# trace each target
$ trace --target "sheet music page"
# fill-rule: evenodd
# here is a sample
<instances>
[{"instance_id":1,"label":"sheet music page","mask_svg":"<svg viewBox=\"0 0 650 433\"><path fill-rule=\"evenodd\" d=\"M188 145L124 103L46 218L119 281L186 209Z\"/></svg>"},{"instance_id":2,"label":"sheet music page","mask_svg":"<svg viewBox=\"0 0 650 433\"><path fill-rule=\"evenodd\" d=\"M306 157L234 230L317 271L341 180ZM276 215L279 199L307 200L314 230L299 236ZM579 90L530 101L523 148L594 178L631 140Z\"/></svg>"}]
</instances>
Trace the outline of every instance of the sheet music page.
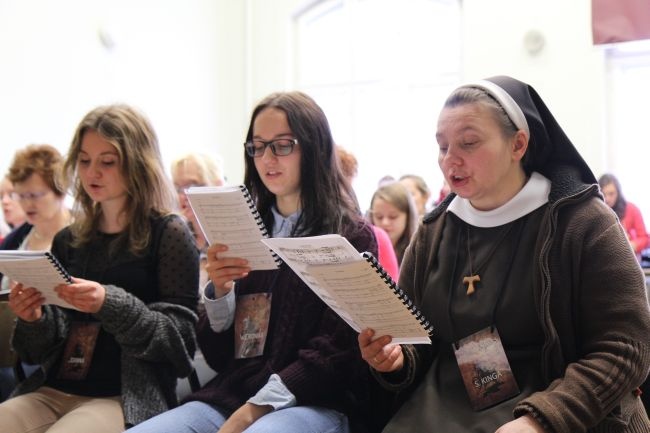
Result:
<instances>
[{"instance_id":1,"label":"sheet music page","mask_svg":"<svg viewBox=\"0 0 650 433\"><path fill-rule=\"evenodd\" d=\"M397 344L430 344L429 335L411 311L407 308L399 297L374 268L366 260L342 263L309 266L308 273L313 276L347 312L355 321L357 331L367 328L371 328L375 330L377 336L388 335L393 336L393 342Z\"/></svg>"},{"instance_id":2,"label":"sheet music page","mask_svg":"<svg viewBox=\"0 0 650 433\"><path fill-rule=\"evenodd\" d=\"M345 261L360 261L364 260L356 249L344 238L338 235L321 235L323 236L288 238L271 238L265 239L261 241L274 251L313 291L353 328L357 329L354 319L338 303L331 295L308 271L308 266L329 263L341 263Z\"/></svg>"},{"instance_id":3,"label":"sheet music page","mask_svg":"<svg viewBox=\"0 0 650 433\"><path fill-rule=\"evenodd\" d=\"M215 242L228 245L229 250L219 255L226 257L238 257L247 259L252 270L268 270L277 268L276 260L271 251L259 241L265 236L265 232L260 227L245 193L237 186L221 186L217 187L192 187L185 192L205 237L209 244Z\"/></svg>"},{"instance_id":4,"label":"sheet music page","mask_svg":"<svg viewBox=\"0 0 650 433\"><path fill-rule=\"evenodd\" d=\"M13 281L22 283L25 287L33 287L40 291L45 299L45 303L57 305L68 308L76 308L59 298L53 288L59 284L65 284L70 283L48 257L49 252L41 251L0 250L0 272L6 277Z\"/></svg>"},{"instance_id":5,"label":"sheet music page","mask_svg":"<svg viewBox=\"0 0 650 433\"><path fill-rule=\"evenodd\" d=\"M429 334L377 272L343 236L333 234L320 236L296 238L274 238L261 240L277 253L312 290L354 329L359 332L366 328L374 328L378 335L392 335L394 343L430 343Z\"/></svg>"}]
</instances>

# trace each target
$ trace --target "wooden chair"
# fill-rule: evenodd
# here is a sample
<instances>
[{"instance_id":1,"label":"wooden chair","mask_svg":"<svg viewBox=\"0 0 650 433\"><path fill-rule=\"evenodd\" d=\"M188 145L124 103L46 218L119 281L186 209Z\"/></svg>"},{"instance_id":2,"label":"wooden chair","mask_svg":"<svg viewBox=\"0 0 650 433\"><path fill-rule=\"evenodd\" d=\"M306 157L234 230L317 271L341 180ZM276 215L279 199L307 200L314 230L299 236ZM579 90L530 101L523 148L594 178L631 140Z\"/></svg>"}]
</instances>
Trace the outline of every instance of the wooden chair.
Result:
<instances>
[{"instance_id":1,"label":"wooden chair","mask_svg":"<svg viewBox=\"0 0 650 433\"><path fill-rule=\"evenodd\" d=\"M3 380L1 394L3 399L10 393L15 384L25 379L26 374L20 361L17 355L13 350L11 346L11 339L15 323L15 316L9 307L7 301L2 300L0 303L0 366L3 370ZM13 377L9 376L7 371L12 371Z\"/></svg>"}]
</instances>

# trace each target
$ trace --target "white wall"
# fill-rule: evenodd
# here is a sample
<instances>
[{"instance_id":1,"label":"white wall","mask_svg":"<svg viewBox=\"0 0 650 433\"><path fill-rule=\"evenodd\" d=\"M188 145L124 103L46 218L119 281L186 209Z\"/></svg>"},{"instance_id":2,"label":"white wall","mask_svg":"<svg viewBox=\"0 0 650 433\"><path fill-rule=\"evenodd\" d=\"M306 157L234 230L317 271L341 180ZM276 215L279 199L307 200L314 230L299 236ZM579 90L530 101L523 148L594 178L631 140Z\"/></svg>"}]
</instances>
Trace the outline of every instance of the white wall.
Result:
<instances>
[{"instance_id":1,"label":"white wall","mask_svg":"<svg viewBox=\"0 0 650 433\"><path fill-rule=\"evenodd\" d=\"M503 74L513 76L529 83L538 91L596 175L604 170L605 160L604 118L605 114L605 68L603 51L591 43L591 0L489 0L462 0L464 54L462 69L465 79L469 80ZM249 66L250 83L247 98L250 110L256 101L272 91L292 88L292 68L291 15L314 1L308 0L247 0L251 10L250 46L252 50ZM530 30L537 30L545 37L545 45L537 55L528 54L524 46L524 35ZM433 169L437 169L437 161L431 161ZM434 196L436 186L432 185Z\"/></svg>"},{"instance_id":2,"label":"white wall","mask_svg":"<svg viewBox=\"0 0 650 433\"><path fill-rule=\"evenodd\" d=\"M0 173L5 173L14 150L33 142L50 142L65 152L76 125L85 112L98 104L121 101L138 106L151 118L158 133L166 163L183 152L194 150L223 155L229 182L240 182L243 176L242 144L252 106L269 92L292 88L292 14L311 1L295 0L113 0L109 2L98 0L0 0L0 145L2 149ZM537 89L595 172L600 172L603 164L604 69L601 51L591 45L590 20L590 0L463 0L464 75L467 80L505 73L529 82ZM528 29L539 29L547 40L541 54L532 57L523 49L523 37ZM115 42L111 49L101 44L100 31Z\"/></svg>"},{"instance_id":3,"label":"white wall","mask_svg":"<svg viewBox=\"0 0 650 433\"><path fill-rule=\"evenodd\" d=\"M5 173L15 150L29 143L47 142L66 152L76 125L86 112L100 104L123 102L139 107L151 119L158 133L167 167L173 157L190 150L214 153L231 137L218 120L229 122L231 113L241 113L241 104L225 105L219 97L225 87L230 91L243 88L243 81L233 80L227 64L228 51L241 37L226 42L219 26L220 21L236 21L241 13L222 13L227 3L208 0L137 0L62 0L55 2L44 0L0 0L0 108L2 157L0 161L0 172ZM234 58L239 70L243 69L240 58Z\"/></svg>"},{"instance_id":4,"label":"white wall","mask_svg":"<svg viewBox=\"0 0 650 433\"><path fill-rule=\"evenodd\" d=\"M596 174L601 173L604 162L604 145L605 65L602 48L593 47L591 37L591 0L489 0L463 0L464 34L464 66L465 78L472 79L502 74L511 75L532 85L546 102L550 110ZM524 48L524 35L530 30L538 30L544 37L546 42L539 55L530 55Z\"/></svg>"}]
</instances>

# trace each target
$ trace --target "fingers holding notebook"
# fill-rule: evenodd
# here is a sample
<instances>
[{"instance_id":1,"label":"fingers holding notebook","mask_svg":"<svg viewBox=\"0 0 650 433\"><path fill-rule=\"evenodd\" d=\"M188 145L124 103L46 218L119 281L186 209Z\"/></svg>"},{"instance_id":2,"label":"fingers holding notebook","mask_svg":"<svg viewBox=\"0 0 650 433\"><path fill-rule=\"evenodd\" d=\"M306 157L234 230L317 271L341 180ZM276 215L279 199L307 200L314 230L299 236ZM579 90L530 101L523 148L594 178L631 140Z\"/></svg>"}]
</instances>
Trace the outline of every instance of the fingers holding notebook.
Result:
<instances>
[{"instance_id":1,"label":"fingers holding notebook","mask_svg":"<svg viewBox=\"0 0 650 433\"><path fill-rule=\"evenodd\" d=\"M391 337L387 336L381 336L373 340L375 332L371 329L366 329L358 335L359 347L363 358L374 370L385 373L400 370L404 362L401 346L393 343Z\"/></svg>"},{"instance_id":2,"label":"fingers holding notebook","mask_svg":"<svg viewBox=\"0 0 650 433\"><path fill-rule=\"evenodd\" d=\"M247 276L251 269L248 265L247 259L232 257L223 257L219 254L229 250L227 245L215 243L208 248L206 269L215 289L215 294L217 298L221 297L228 293L233 288L233 281Z\"/></svg>"},{"instance_id":3,"label":"fingers holding notebook","mask_svg":"<svg viewBox=\"0 0 650 433\"><path fill-rule=\"evenodd\" d=\"M73 284L61 284L56 286L55 290L61 299L62 299L80 311L88 313L95 313L99 311L104 302L106 294L106 289L100 284L96 282L78 278L72 278Z\"/></svg>"},{"instance_id":4,"label":"fingers holding notebook","mask_svg":"<svg viewBox=\"0 0 650 433\"><path fill-rule=\"evenodd\" d=\"M25 287L19 283L13 286L9 295L9 306L16 316L22 320L28 322L33 322L40 319L42 315L42 307L44 299L39 291L31 287Z\"/></svg>"}]
</instances>

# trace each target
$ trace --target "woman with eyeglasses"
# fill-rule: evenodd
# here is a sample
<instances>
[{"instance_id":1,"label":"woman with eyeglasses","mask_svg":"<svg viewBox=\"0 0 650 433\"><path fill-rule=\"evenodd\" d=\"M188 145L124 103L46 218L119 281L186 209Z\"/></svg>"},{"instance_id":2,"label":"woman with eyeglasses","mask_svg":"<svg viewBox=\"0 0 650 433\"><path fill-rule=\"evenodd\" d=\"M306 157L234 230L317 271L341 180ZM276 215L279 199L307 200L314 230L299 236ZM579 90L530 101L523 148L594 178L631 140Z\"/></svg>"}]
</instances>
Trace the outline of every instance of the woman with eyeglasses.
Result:
<instances>
[{"instance_id":1,"label":"woman with eyeglasses","mask_svg":"<svg viewBox=\"0 0 650 433\"><path fill-rule=\"evenodd\" d=\"M30 145L16 153L9 169L8 180L13 184L12 199L19 203L25 215L26 222L16 228L4 239L0 249L21 250L50 250L55 234L70 223L70 213L64 202L67 189L61 177L61 172L63 165L63 158L57 149L50 145L43 144L39 145ZM7 291L10 287L10 281L6 278L2 278L2 290Z\"/></svg>"},{"instance_id":2,"label":"woman with eyeglasses","mask_svg":"<svg viewBox=\"0 0 650 433\"><path fill-rule=\"evenodd\" d=\"M372 408L380 410L381 391L372 392L373 384L367 368L360 360L355 331L331 310L284 264L272 271L250 271L245 258L222 258L221 254L229 248L226 244L214 243L208 250L208 269L211 281L205 293L206 314L200 317L197 334L200 347L208 363L218 374L213 380L188 398L186 403L132 429L130 433L173 432L177 433L274 432L292 433L321 432L376 431L378 419L370 414ZM268 232L274 237L307 236L338 233L348 238L359 251L378 252L372 228L360 216L351 191L338 167L333 140L325 114L311 98L301 92L273 93L262 101L253 111L244 148L246 169L244 182L254 199ZM253 311L260 315L257 333L243 333L242 342L248 337L259 339L257 350L242 356L238 346L239 336L235 329L246 328L255 317L238 314L252 304L256 305Z\"/></svg>"},{"instance_id":3,"label":"woman with eyeglasses","mask_svg":"<svg viewBox=\"0 0 650 433\"><path fill-rule=\"evenodd\" d=\"M99 106L86 114L76 129L63 167L65 177L73 183L75 221L53 238L52 252L72 277L72 284L60 284L55 289L60 297L75 309L45 304L37 290L17 284L9 295L9 305L18 318L12 341L13 346L21 359L42 365L41 370L18 385L14 396L0 405L0 432L20 433L41 431L64 432L118 433L178 404L175 391L177 378L188 376L192 368L191 359L194 354L198 274L198 254L185 220L173 212L177 198L164 170L155 132L144 114L126 105ZM41 190L18 189L17 194L35 194Z\"/></svg>"},{"instance_id":4,"label":"woman with eyeglasses","mask_svg":"<svg viewBox=\"0 0 650 433\"><path fill-rule=\"evenodd\" d=\"M9 250L50 250L55 234L70 223L70 214L64 203L66 189L61 178L61 171L63 164L63 158L57 149L49 145L42 144L38 145L30 145L16 153L10 166L8 174L3 184L3 210L13 217L10 221L17 225L20 221L20 214L26 219L6 236L0 245L0 249ZM15 384L13 369L7 368L1 372L2 378L0 385L0 401L5 399ZM0 274L0 293L7 294L15 283ZM24 365L23 368L29 373L33 372L35 367ZM18 204L19 210L11 206Z\"/></svg>"}]
</instances>

